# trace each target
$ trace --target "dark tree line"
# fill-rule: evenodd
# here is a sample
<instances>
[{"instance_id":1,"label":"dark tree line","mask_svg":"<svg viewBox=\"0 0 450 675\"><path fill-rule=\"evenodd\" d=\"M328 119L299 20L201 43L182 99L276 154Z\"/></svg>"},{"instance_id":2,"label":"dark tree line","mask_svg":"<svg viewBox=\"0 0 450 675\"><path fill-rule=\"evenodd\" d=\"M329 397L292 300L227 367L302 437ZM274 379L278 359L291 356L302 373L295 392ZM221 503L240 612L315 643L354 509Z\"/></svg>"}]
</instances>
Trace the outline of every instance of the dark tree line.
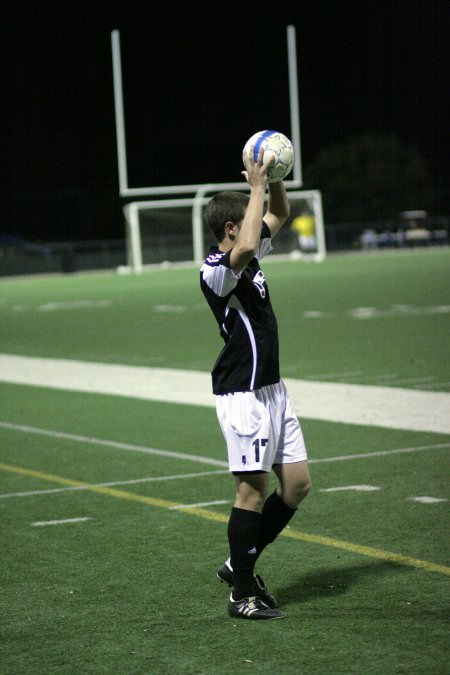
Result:
<instances>
[{"instance_id":1,"label":"dark tree line","mask_svg":"<svg viewBox=\"0 0 450 675\"><path fill-rule=\"evenodd\" d=\"M435 215L448 215L436 212L442 209L438 186L434 184L432 168L416 149L402 143L395 134L364 134L321 150L313 163L305 168L305 188L321 189L326 221L331 223L359 222L390 219L396 219L400 211L421 209Z\"/></svg>"}]
</instances>

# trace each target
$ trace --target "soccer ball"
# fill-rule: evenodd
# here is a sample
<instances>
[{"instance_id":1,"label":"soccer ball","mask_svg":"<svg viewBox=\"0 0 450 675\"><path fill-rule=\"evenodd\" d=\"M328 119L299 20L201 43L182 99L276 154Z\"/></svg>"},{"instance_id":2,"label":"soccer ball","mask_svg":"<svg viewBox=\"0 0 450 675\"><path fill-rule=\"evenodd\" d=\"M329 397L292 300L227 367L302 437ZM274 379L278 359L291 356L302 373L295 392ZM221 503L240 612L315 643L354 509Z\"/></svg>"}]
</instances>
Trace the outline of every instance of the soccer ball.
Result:
<instances>
[{"instance_id":1,"label":"soccer ball","mask_svg":"<svg viewBox=\"0 0 450 675\"><path fill-rule=\"evenodd\" d=\"M254 154L255 160L257 159L261 146L264 148L263 163L268 164L275 157L275 164L269 167L267 172L269 184L283 180L291 171L294 163L294 149L290 140L283 134L277 131L269 130L265 130L256 133L248 140L244 147L244 152L250 154L250 146L254 144Z\"/></svg>"}]
</instances>

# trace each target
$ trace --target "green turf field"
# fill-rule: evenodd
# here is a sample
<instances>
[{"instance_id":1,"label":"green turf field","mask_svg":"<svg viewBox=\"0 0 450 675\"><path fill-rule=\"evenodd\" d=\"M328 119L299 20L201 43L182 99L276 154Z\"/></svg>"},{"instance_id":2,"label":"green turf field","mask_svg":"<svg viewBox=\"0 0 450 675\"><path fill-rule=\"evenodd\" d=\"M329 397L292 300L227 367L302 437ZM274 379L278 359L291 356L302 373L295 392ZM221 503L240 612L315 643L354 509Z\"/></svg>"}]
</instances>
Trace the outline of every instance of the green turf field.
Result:
<instances>
[{"instance_id":1,"label":"green turf field","mask_svg":"<svg viewBox=\"0 0 450 675\"><path fill-rule=\"evenodd\" d=\"M0 372L1 655L1 674L93 673L206 674L276 673L281 675L318 673L393 674L448 673L448 606L450 569L448 559L448 434L390 428L305 419L302 424L308 447L314 489L286 531L262 556L257 567L287 614L280 622L233 621L226 616L227 591L214 576L226 556L226 523L233 496L232 482L226 470L223 443L212 408L1 382ZM450 251L445 249L371 255L332 256L322 264L276 261L264 265L280 327L282 373L289 378L402 388L441 393L450 392L449 354L450 304L449 297ZM208 372L220 348L218 333L198 288L198 269L154 270L139 277L95 274L0 281L0 353Z\"/></svg>"}]
</instances>

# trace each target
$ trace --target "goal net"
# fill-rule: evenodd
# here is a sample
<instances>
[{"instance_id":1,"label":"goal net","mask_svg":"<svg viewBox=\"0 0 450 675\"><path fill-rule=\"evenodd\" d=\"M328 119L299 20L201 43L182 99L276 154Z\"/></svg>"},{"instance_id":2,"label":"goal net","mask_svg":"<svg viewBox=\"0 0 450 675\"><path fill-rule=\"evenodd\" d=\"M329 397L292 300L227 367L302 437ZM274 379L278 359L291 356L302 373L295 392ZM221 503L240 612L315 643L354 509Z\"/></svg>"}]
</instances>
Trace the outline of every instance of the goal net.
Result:
<instances>
[{"instance_id":1,"label":"goal net","mask_svg":"<svg viewBox=\"0 0 450 675\"><path fill-rule=\"evenodd\" d=\"M142 272L147 266L166 264L189 263L201 264L210 246L214 241L213 236L204 222L203 211L210 198L202 195L191 198L139 201L127 204L124 208L126 227L127 253L127 266L119 271ZM321 194L318 190L288 192L291 209L290 218L278 234L273 253L289 255L293 258L322 261L326 254Z\"/></svg>"}]
</instances>

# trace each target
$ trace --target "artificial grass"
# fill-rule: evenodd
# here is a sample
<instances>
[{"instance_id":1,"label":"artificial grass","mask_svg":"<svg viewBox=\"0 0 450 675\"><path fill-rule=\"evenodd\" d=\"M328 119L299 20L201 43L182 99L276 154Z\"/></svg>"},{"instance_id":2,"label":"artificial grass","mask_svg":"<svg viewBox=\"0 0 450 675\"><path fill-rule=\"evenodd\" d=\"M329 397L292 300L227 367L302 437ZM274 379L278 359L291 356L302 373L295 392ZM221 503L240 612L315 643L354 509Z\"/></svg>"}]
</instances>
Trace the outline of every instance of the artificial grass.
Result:
<instances>
[{"instance_id":1,"label":"artificial grass","mask_svg":"<svg viewBox=\"0 0 450 675\"><path fill-rule=\"evenodd\" d=\"M425 251L362 256L348 255L330 257L322 264L303 264L292 261L267 262L264 267L280 327L282 374L291 377L376 384L401 382L401 386L423 386L445 391L449 389L448 338L450 327L448 299L450 253L448 249L434 249ZM221 341L213 318L199 290L197 269L153 270L141 276L121 277L111 273L0 281L0 350L7 353L209 371L221 347ZM372 317L357 311L369 307L378 311ZM321 313L315 319L309 312Z\"/></svg>"},{"instance_id":2,"label":"artificial grass","mask_svg":"<svg viewBox=\"0 0 450 675\"><path fill-rule=\"evenodd\" d=\"M170 456L171 450L225 461L224 443L212 409L1 383L1 422L112 441L110 446L0 426L0 463L91 483L151 478L159 480L117 486L117 493L76 490L1 498L4 494L65 488L64 482L2 470L0 499L2 555L1 602L1 673L9 674L112 673L235 675L248 672L289 674L308 673L415 673L448 673L446 622L448 574L400 562L403 555L424 563L447 565L448 501L426 504L411 501L411 497L428 496L447 500L447 435L301 420L308 446L314 489L289 526L292 533L310 535L309 540L283 536L262 555L257 567L288 616L280 622L232 621L226 611L228 591L214 576L227 554L226 519L234 493L230 475L212 473L217 467ZM448 250L366 256L336 256L319 265L276 261L265 267L280 325L282 365L287 376L375 384L391 373L406 386L448 391ZM130 364L209 370L221 346L217 331L198 291L198 270L165 270L134 277L98 274L0 281L0 352ZM191 513L148 504L148 498L188 504L222 501ZM396 311L366 319L354 318L358 306L389 310L397 304L419 309L417 313ZM341 456L429 446L427 450L343 461L323 461ZM114 442L166 450L167 457L114 447ZM321 490L368 483L381 489L371 492ZM358 545L394 553L393 561L360 552ZM40 527L34 522L80 518L90 520ZM322 318L308 318L307 311L322 311ZM209 474L165 480L180 474ZM426 308L439 306L441 313L426 313Z\"/></svg>"}]
</instances>

